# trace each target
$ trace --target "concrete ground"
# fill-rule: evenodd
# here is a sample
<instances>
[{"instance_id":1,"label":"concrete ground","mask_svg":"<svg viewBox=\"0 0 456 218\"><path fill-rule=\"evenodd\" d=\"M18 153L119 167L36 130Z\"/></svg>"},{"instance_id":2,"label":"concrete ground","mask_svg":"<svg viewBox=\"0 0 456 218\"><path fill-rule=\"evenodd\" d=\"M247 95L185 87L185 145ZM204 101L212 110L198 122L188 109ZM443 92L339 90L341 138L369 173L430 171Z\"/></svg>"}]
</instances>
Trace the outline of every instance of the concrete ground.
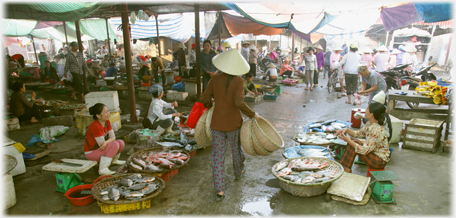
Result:
<instances>
[{"instance_id":1,"label":"concrete ground","mask_svg":"<svg viewBox=\"0 0 456 218\"><path fill-rule=\"evenodd\" d=\"M323 215L329 216L374 215L390 216L413 215L423 215L427 216L452 214L452 182L451 171L454 160L451 148L442 152L433 153L400 148L402 143L390 145L395 149L386 169L396 173L400 179L394 182L394 198L397 204L376 204L372 199L366 206L356 206L336 201L326 202L323 195L308 198L296 197L282 190L279 186L278 180L271 174L271 167L282 159L283 148L267 157L246 155L246 173L241 180L235 181L232 164L231 151L227 149L225 168L227 173L226 198L221 202L216 202L211 169L211 148L198 150L187 166L180 168L177 175L167 182L165 190L151 201L151 208L120 213L119 215L153 215L157 216L174 215L209 215L252 216ZM326 89L319 86L312 91L304 91L305 83L295 86L283 86L283 94L278 97L276 101L264 101L257 103L248 103L251 108L272 123L280 133L285 142L285 148L296 145L291 138L308 123L317 121L335 119L350 121L351 109L355 107L367 108L366 102L359 106L345 104L346 96L338 99L336 92L328 93ZM14 177L17 205L5 211L7 215L98 215L103 214L96 202L86 206L78 207L71 205L62 193L55 191L56 183L54 173L41 170L42 165L27 167L27 173ZM83 138L78 136L76 129L72 128L63 135L50 155L51 159L70 158L79 158L82 154ZM7 132L7 136L25 145L29 139L29 135L36 134L43 124L21 126L20 130ZM92 169L80 175L85 182L91 182L98 177L97 169ZM121 130L115 133L119 137L124 135L141 126L135 125L123 125ZM353 164L353 174L366 175L368 166ZM121 99L122 114L128 113L128 101ZM147 110L149 102L138 101L137 105L142 111ZM34 153L40 150L35 147L27 147L27 152ZM177 108L181 111L190 110L191 104ZM320 85L326 84L327 79L320 77ZM399 102L397 106L407 108L405 102ZM127 155L123 153L120 159L127 159ZM447 74L437 75L446 78ZM65 95L60 98L70 99ZM440 106L427 105L431 108ZM127 149L134 145L127 144Z\"/></svg>"}]
</instances>

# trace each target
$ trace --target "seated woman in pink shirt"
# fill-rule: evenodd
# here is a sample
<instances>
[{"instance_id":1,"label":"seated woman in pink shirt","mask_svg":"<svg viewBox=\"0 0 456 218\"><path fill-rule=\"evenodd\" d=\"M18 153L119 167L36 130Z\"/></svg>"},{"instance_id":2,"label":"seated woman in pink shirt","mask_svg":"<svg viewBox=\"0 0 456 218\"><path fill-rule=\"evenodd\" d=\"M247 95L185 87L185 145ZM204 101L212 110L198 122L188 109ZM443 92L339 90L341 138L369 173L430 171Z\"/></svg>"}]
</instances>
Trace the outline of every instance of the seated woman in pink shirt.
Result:
<instances>
[{"instance_id":1,"label":"seated woman in pink shirt","mask_svg":"<svg viewBox=\"0 0 456 218\"><path fill-rule=\"evenodd\" d=\"M287 58L283 60L283 63L281 67L280 74L282 77L286 75L286 77L287 75L289 79L294 71L294 68L288 65L289 61L290 62L288 58Z\"/></svg>"}]
</instances>

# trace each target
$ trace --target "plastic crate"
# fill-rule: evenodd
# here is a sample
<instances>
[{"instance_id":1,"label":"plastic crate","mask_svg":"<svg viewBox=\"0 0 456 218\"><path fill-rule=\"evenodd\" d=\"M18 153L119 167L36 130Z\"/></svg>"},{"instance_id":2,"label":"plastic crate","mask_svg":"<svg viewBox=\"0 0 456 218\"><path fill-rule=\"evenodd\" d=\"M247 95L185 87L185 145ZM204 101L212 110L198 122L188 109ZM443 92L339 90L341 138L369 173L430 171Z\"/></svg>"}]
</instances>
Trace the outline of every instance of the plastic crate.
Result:
<instances>
[{"instance_id":1,"label":"plastic crate","mask_svg":"<svg viewBox=\"0 0 456 218\"><path fill-rule=\"evenodd\" d=\"M97 201L98 205L101 209L102 212L106 214L113 213L117 213L121 212L137 210L150 208L151 206L150 199L145 201L127 204L121 204L117 205L107 204Z\"/></svg>"},{"instance_id":2,"label":"plastic crate","mask_svg":"<svg viewBox=\"0 0 456 218\"><path fill-rule=\"evenodd\" d=\"M425 151L431 151L432 153L436 152L437 148L440 143L440 140L444 121L432 120L413 118L406 126L402 148L407 148Z\"/></svg>"},{"instance_id":3,"label":"plastic crate","mask_svg":"<svg viewBox=\"0 0 456 218\"><path fill-rule=\"evenodd\" d=\"M264 96L264 100L276 100L277 96L278 95L274 92L265 92Z\"/></svg>"},{"instance_id":4,"label":"plastic crate","mask_svg":"<svg viewBox=\"0 0 456 218\"><path fill-rule=\"evenodd\" d=\"M261 98L261 96L252 97L248 96L247 95L244 99L245 102L258 102L262 100L264 98Z\"/></svg>"},{"instance_id":5,"label":"plastic crate","mask_svg":"<svg viewBox=\"0 0 456 218\"><path fill-rule=\"evenodd\" d=\"M165 181L165 182L169 181L172 177L176 175L178 171L178 169L177 169L164 173L160 173L152 174L159 177Z\"/></svg>"},{"instance_id":6,"label":"plastic crate","mask_svg":"<svg viewBox=\"0 0 456 218\"><path fill-rule=\"evenodd\" d=\"M275 92L280 95L281 93L282 95L282 86L278 86L275 88Z\"/></svg>"}]
</instances>

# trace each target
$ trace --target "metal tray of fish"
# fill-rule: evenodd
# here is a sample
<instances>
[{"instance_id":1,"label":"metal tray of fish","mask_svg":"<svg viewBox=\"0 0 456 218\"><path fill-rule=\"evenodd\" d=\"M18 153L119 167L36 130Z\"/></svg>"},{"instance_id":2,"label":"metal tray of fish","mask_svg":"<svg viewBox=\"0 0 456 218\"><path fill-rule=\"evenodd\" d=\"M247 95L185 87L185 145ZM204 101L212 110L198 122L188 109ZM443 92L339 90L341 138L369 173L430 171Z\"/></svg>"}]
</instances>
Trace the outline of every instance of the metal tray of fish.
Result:
<instances>
[{"instance_id":1,"label":"metal tray of fish","mask_svg":"<svg viewBox=\"0 0 456 218\"><path fill-rule=\"evenodd\" d=\"M161 173L168 172L181 167L187 164L190 159L190 156L188 152L183 150L168 150L164 151L160 146L159 148L151 148L142 150L135 153L130 156L127 160L127 166L133 171L139 173Z\"/></svg>"},{"instance_id":2,"label":"metal tray of fish","mask_svg":"<svg viewBox=\"0 0 456 218\"><path fill-rule=\"evenodd\" d=\"M70 110L84 108L86 107L86 104L65 104L67 105L62 105L57 107L58 109L63 110Z\"/></svg>"},{"instance_id":3,"label":"metal tray of fish","mask_svg":"<svg viewBox=\"0 0 456 218\"><path fill-rule=\"evenodd\" d=\"M91 190L93 197L99 201L108 204L128 204L148 200L156 196L164 190L165 186L164 180L158 177L151 174L145 173L135 173L131 174L125 174L112 177L101 181L94 184Z\"/></svg>"},{"instance_id":4,"label":"metal tray of fish","mask_svg":"<svg viewBox=\"0 0 456 218\"><path fill-rule=\"evenodd\" d=\"M294 146L286 148L282 155L284 158L288 159L300 157L322 157L334 160L334 156L335 156L331 150L329 144L326 148L322 146L308 145L297 145L299 146Z\"/></svg>"},{"instance_id":5,"label":"metal tray of fish","mask_svg":"<svg viewBox=\"0 0 456 218\"><path fill-rule=\"evenodd\" d=\"M330 133L316 132L309 132L307 133L301 133L294 136L293 139L296 142L301 144L302 145L310 145L325 146L333 144L331 141L337 138L334 134Z\"/></svg>"}]
</instances>

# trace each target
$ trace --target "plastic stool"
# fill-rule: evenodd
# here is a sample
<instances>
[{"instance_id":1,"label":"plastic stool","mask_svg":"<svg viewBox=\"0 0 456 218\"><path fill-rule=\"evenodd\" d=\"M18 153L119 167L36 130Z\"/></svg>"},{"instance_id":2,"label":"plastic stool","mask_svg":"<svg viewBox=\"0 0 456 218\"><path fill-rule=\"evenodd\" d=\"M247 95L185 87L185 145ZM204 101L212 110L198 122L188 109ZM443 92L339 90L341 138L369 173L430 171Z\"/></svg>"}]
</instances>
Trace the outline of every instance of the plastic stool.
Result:
<instances>
[{"instance_id":1,"label":"plastic stool","mask_svg":"<svg viewBox=\"0 0 456 218\"><path fill-rule=\"evenodd\" d=\"M369 167L367 173L367 177L371 177L371 173L369 172L374 171L385 171L385 168L381 169L373 169Z\"/></svg>"}]
</instances>

